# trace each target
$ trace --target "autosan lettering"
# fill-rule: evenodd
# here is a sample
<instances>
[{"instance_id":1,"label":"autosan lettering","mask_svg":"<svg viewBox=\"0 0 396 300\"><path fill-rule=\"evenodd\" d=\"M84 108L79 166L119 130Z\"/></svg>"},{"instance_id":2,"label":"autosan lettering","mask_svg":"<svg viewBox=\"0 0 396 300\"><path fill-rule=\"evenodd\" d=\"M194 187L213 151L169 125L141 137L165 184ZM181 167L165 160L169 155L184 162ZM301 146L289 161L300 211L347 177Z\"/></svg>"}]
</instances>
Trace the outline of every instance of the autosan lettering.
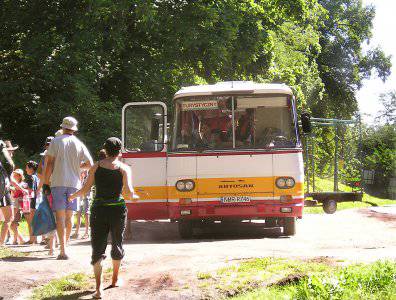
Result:
<instances>
[{"instance_id":1,"label":"autosan lettering","mask_svg":"<svg viewBox=\"0 0 396 300\"><path fill-rule=\"evenodd\" d=\"M254 184L226 184L222 185L220 185L217 187L223 189L232 188L253 188L254 186Z\"/></svg>"}]
</instances>

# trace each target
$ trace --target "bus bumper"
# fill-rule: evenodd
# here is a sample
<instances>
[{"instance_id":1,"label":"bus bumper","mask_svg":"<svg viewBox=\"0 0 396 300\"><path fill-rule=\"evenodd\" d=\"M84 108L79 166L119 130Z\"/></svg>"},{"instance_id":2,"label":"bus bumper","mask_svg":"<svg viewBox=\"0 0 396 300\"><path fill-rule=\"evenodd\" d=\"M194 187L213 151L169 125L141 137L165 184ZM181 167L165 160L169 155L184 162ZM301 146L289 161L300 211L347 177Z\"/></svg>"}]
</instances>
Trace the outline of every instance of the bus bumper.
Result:
<instances>
[{"instance_id":1,"label":"bus bumper","mask_svg":"<svg viewBox=\"0 0 396 300\"><path fill-rule=\"evenodd\" d=\"M169 207L169 211L170 219L174 220L183 219L215 219L215 220L228 218L241 219L261 219L269 217L276 217L280 218L285 217L294 217L301 218L303 209L303 201L296 203L262 204L233 206L217 205L193 206L173 206Z\"/></svg>"}]
</instances>

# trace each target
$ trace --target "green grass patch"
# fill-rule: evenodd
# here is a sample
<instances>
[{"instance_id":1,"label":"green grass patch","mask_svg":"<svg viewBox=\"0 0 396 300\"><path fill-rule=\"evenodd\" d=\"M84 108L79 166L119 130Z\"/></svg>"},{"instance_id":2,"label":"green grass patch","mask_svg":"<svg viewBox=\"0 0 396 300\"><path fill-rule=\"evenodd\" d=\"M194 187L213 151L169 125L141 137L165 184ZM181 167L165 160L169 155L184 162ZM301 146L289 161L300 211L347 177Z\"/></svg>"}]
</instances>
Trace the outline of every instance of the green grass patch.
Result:
<instances>
[{"instance_id":1,"label":"green grass patch","mask_svg":"<svg viewBox=\"0 0 396 300\"><path fill-rule=\"evenodd\" d=\"M356 208L362 208L374 206L381 206L393 204L396 204L396 200L383 199L366 194L364 193L362 202L342 202L337 204L337 210L340 210ZM326 179L316 178L315 183L316 191L333 191L333 181ZM324 213L323 208L321 207L304 207L304 213L313 213L317 214L320 213ZM343 184L339 184L340 191L351 192L352 188Z\"/></svg>"},{"instance_id":2,"label":"green grass patch","mask_svg":"<svg viewBox=\"0 0 396 300\"><path fill-rule=\"evenodd\" d=\"M19 224L18 229L19 233L26 239L30 238L29 237L28 223L27 222L25 218L23 218Z\"/></svg>"},{"instance_id":3,"label":"green grass patch","mask_svg":"<svg viewBox=\"0 0 396 300\"><path fill-rule=\"evenodd\" d=\"M5 247L0 247L0 259L12 257L23 257L28 256L28 254L23 252L19 252L9 248Z\"/></svg>"},{"instance_id":4,"label":"green grass patch","mask_svg":"<svg viewBox=\"0 0 396 300\"><path fill-rule=\"evenodd\" d=\"M213 294L213 286L216 290L220 297L230 297L263 287L270 283L275 282L285 277L295 274L310 274L326 272L328 269L327 263L319 262L302 263L302 261L291 260L280 258L262 258L244 261L238 264L222 268L212 273L204 273L205 276L197 276L201 281L200 287L206 295Z\"/></svg>"},{"instance_id":5,"label":"green grass patch","mask_svg":"<svg viewBox=\"0 0 396 300\"><path fill-rule=\"evenodd\" d=\"M197 278L200 280L208 279L211 278L211 274L209 273L198 273Z\"/></svg>"},{"instance_id":6,"label":"green grass patch","mask_svg":"<svg viewBox=\"0 0 396 300\"><path fill-rule=\"evenodd\" d=\"M86 290L89 285L89 276L85 274L81 273L75 273L70 275L57 279L52 280L47 284L41 287L35 289L31 298L32 300L47 299L72 299L68 296L78 293L80 291L82 292Z\"/></svg>"},{"instance_id":7,"label":"green grass patch","mask_svg":"<svg viewBox=\"0 0 396 300\"><path fill-rule=\"evenodd\" d=\"M220 269L201 279L200 287L205 295L211 298L231 298L240 300L255 299L383 299L396 299L396 261L381 261L370 264L358 264L346 266L338 266L335 261L323 260L294 260L279 258L260 258L244 261L236 265Z\"/></svg>"}]
</instances>

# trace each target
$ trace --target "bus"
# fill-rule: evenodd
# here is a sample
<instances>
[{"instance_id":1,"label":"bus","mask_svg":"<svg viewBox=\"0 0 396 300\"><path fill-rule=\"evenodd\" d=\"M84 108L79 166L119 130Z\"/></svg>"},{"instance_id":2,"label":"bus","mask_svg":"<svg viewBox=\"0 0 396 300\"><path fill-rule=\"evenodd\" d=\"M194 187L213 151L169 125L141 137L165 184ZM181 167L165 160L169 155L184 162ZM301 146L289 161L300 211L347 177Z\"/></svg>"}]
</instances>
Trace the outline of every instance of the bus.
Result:
<instances>
[{"instance_id":1,"label":"bus","mask_svg":"<svg viewBox=\"0 0 396 300\"><path fill-rule=\"evenodd\" d=\"M284 235L294 235L296 231L296 218L301 218L304 204L304 170L295 99L289 86L282 84L266 84L250 82L233 81L214 84L183 87L174 95L173 104L169 111L164 102L132 102L125 105L122 110L122 136L123 146L122 155L124 162L131 166L133 173L133 183L138 200L127 200L128 220L158 220L167 219L178 223L179 234L183 238L191 238L195 228L209 222L236 222L260 220L264 227L281 227Z\"/></svg>"}]
</instances>

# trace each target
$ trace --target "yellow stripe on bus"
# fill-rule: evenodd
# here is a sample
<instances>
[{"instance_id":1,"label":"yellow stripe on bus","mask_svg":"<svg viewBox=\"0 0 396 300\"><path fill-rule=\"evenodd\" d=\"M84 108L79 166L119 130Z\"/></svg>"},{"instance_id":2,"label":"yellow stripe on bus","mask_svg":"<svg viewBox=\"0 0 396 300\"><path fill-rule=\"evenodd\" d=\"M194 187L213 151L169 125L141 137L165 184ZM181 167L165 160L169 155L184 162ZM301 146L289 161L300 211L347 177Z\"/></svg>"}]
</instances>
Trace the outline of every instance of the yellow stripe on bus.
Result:
<instances>
[{"instance_id":1,"label":"yellow stripe on bus","mask_svg":"<svg viewBox=\"0 0 396 300\"><path fill-rule=\"evenodd\" d=\"M304 191L303 183L297 182L293 188L289 189L278 189L275 184L276 177L246 177L242 178L202 178L194 179L196 187L192 192L181 192L176 189L175 186L149 186L135 187L136 194L140 197L138 201L162 199L197 198L205 198L220 195L235 194L256 197L266 197L271 196L278 197L282 195L302 196L304 195L303 191Z\"/></svg>"}]
</instances>

